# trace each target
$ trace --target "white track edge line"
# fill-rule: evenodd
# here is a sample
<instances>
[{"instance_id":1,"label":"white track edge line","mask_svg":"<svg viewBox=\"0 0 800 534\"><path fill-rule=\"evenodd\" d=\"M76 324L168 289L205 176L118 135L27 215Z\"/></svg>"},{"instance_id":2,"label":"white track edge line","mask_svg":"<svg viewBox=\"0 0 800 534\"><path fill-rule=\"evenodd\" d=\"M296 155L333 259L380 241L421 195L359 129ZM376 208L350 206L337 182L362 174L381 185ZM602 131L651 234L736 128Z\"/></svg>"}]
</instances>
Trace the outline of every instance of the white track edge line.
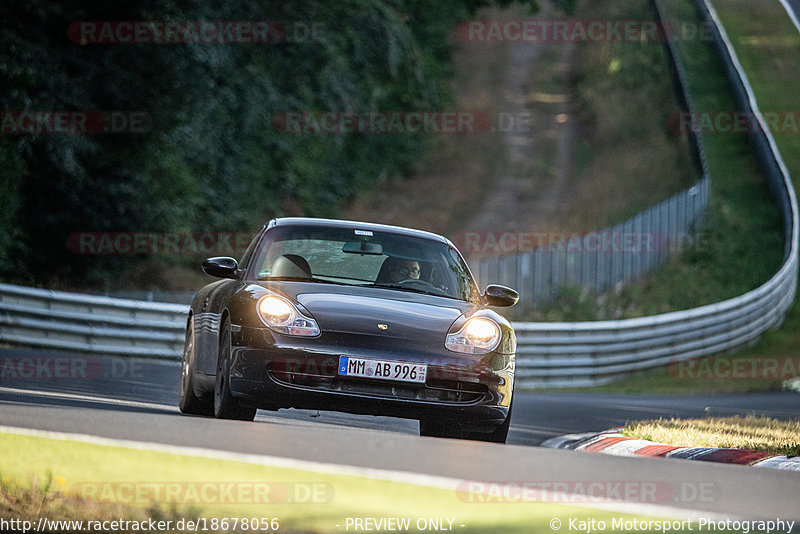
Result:
<instances>
[{"instance_id":1,"label":"white track edge line","mask_svg":"<svg viewBox=\"0 0 800 534\"><path fill-rule=\"evenodd\" d=\"M22 389L7 387L0 387L0 393L9 393L32 396L61 399L95 402L99 402L133 407L177 411L177 407L166 404L159 404L119 399L74 393L33 390Z\"/></svg>"},{"instance_id":2,"label":"white track edge line","mask_svg":"<svg viewBox=\"0 0 800 534\"><path fill-rule=\"evenodd\" d=\"M779 0L782 5L786 11L789 17L792 21L799 32L800 30L800 21L791 6L789 5L788 0Z\"/></svg>"},{"instance_id":3,"label":"white track edge line","mask_svg":"<svg viewBox=\"0 0 800 534\"><path fill-rule=\"evenodd\" d=\"M448 477L326 463L266 455L249 454L194 447L170 445L102 437L86 434L59 432L0 425L0 433L12 434L66 441L75 441L89 444L127 448L135 450L147 451L247 463L264 466L311 471L334 475L353 476L455 491L459 486L469 482L486 483ZM706 512L666 505L614 501L585 503L573 501L575 495L562 493L553 493L552 501L536 501L529 504L553 504L562 506L588 508L614 512L668 518L693 519L707 518L714 519L724 519L731 516L712 512Z\"/></svg>"}]
</instances>

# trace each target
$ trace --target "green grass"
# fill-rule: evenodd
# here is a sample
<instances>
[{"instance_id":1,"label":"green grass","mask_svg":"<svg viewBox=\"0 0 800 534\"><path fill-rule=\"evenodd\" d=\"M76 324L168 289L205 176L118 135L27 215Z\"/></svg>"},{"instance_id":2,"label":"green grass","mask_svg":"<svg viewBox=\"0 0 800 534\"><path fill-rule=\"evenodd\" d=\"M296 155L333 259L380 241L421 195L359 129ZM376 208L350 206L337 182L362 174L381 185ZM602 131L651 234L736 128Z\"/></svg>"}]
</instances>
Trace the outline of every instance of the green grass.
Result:
<instances>
[{"instance_id":1,"label":"green grass","mask_svg":"<svg viewBox=\"0 0 800 534\"><path fill-rule=\"evenodd\" d=\"M553 320L594 320L626 318L657 314L700 306L735 297L758 287L774 275L780 267L783 254L782 218L776 204L770 194L761 174L753 151L743 134L716 133L703 135L711 178L710 206L704 225L681 253L671 257L665 266L641 281L598 297L585 293L568 291L558 300L540 312L534 319ZM716 52L711 43L699 38L674 40L688 77L689 87L697 111L736 110L728 81ZM691 0L662 0L668 19L673 27L698 26L699 20ZM659 127L667 128L665 116Z\"/></svg>"},{"instance_id":2,"label":"green grass","mask_svg":"<svg viewBox=\"0 0 800 534\"><path fill-rule=\"evenodd\" d=\"M140 520L149 516L174 520L198 517L254 517L279 518L281 532L345 532L346 517L409 517L414 524L420 518L452 518L458 532L516 532L549 531L549 521L554 518L587 520L593 518L609 522L612 517L634 518L630 515L547 502L481 502L482 494L466 492L461 484L439 488L360 477L137 449L0 432L0 471L3 489L0 493L0 517L36 520L40 517L93 520L121 517ZM256 484L270 484L271 492L258 494L276 498L255 499L252 493L233 502L218 504L188 497L192 487L206 488L217 484L235 484L237 488L248 488ZM171 499L149 499L156 493L152 491L135 503L124 502L132 492L124 490L126 483L138 488L161 487L177 483L182 490ZM285 500L279 488L292 482L322 488L314 502L292 503ZM84 499L88 495L97 497L93 500Z\"/></svg>"},{"instance_id":3,"label":"green grass","mask_svg":"<svg viewBox=\"0 0 800 534\"><path fill-rule=\"evenodd\" d=\"M746 2L730 0L714 0L714 4L753 87L761 111L800 111L800 95L797 90L800 70L800 43L798 39L798 32L777 0L766 0L754 6ZM795 300L781 329L766 334L760 344L744 352L744 356L755 357L794 356L800 354L800 304ZM796 188L800 174L800 133L774 133L776 143ZM759 40L785 44L771 45L758 45Z\"/></svg>"},{"instance_id":4,"label":"green grass","mask_svg":"<svg viewBox=\"0 0 800 534\"><path fill-rule=\"evenodd\" d=\"M689 249L683 257L649 280L645 286L669 293L664 300L676 308L697 306L740 295L767 281L779 268L783 253L782 219L774 201L769 194L750 146L743 135L718 133L703 135L712 178L711 209L707 225L703 228L699 245ZM735 110L735 106L730 95L729 85L711 43L700 40L676 39L676 43L689 76L691 90L697 111ZM688 0L662 0L675 27L681 23L698 24L694 8ZM786 96L794 94L794 81L784 77L780 93ZM762 109L797 109L772 102L763 102L759 99ZM769 3L780 9L779 2L758 3L756 12L761 13ZM740 20L744 24L753 25L754 15ZM755 61L769 62L769 57L762 57ZM754 86L759 86L759 79L753 79ZM655 301L663 300L656 294Z\"/></svg>"},{"instance_id":5,"label":"green grass","mask_svg":"<svg viewBox=\"0 0 800 534\"><path fill-rule=\"evenodd\" d=\"M704 135L712 171L712 214L703 236L707 246L691 248L686 258L674 261L645 284L625 289L622 294L652 295L654 302L668 302L658 294L669 292L682 299L685 292L696 293L700 297L697 304L712 300L714 293L733 297L749 289L742 276L748 272L764 282L778 270L783 237L776 229L780 224L777 209L765 195L765 187L754 181L755 163L750 147L738 136L731 134ZM800 105L796 88L800 62L797 32L778 1L770 0L753 5L737 0L715 0L714 4L733 43L756 94L759 106L763 111L798 110ZM665 367L633 374L612 384L584 390L603 392L671 394L695 394L779 390L787 386L785 381L759 378L730 380L722 377L696 378L677 377ZM707 49L711 44L695 41L677 41L687 68L697 109L707 111L733 109L726 80ZM767 332L755 346L741 350L736 354L713 357L729 363L744 359L785 358L800 355L800 308L796 300L780 329ZM800 176L800 134L782 133L774 135L780 151L792 176ZM661 0L676 20L696 24L694 10L689 0ZM672 275L684 272L682 280ZM731 289L720 292L724 285L729 285ZM760 41L773 44L759 46ZM659 288L655 295L651 288Z\"/></svg>"},{"instance_id":6,"label":"green grass","mask_svg":"<svg viewBox=\"0 0 800 534\"><path fill-rule=\"evenodd\" d=\"M761 111L800 111L800 93L796 90L800 79L800 35L778 0L764 0L756 4L740 0L713 0L713 4L733 44L737 54L755 92ZM796 178L800 175L800 135L795 131L788 130L784 132L773 132L778 147L791 175Z\"/></svg>"},{"instance_id":7,"label":"green grass","mask_svg":"<svg viewBox=\"0 0 800 534\"><path fill-rule=\"evenodd\" d=\"M660 42L624 42L590 41L576 44L576 58L572 81L580 118L579 138L583 145L576 149L577 162L572 177L576 195L569 218L563 222L573 225L571 229L590 231L617 224L685 189L697 181L699 174L692 166L686 141L675 136L665 127L667 116L679 106L672 83L667 54ZM648 20L653 18L653 12L648 1L624 2L602 0L589 2L582 6L580 17L595 20Z\"/></svg>"},{"instance_id":8,"label":"green grass","mask_svg":"<svg viewBox=\"0 0 800 534\"><path fill-rule=\"evenodd\" d=\"M740 417L711 417L703 419L662 419L646 421L637 421L628 423L622 433L627 436L680 447L738 448L792 457L800 455L800 420L785 421L753 416Z\"/></svg>"}]
</instances>

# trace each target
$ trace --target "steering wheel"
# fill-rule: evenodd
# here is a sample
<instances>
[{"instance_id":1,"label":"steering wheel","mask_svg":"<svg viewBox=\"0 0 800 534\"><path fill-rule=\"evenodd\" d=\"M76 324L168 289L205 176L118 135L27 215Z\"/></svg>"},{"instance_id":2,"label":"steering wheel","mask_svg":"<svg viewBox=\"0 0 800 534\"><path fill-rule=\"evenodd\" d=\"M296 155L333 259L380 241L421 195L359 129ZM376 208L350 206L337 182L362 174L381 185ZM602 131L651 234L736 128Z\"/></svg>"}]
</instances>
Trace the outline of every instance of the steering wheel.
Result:
<instances>
[{"instance_id":1,"label":"steering wheel","mask_svg":"<svg viewBox=\"0 0 800 534\"><path fill-rule=\"evenodd\" d=\"M431 288L436 289L434 285L427 281L422 279L415 279L406 279L396 283L398 285L404 287L408 287L422 289L426 290Z\"/></svg>"}]
</instances>

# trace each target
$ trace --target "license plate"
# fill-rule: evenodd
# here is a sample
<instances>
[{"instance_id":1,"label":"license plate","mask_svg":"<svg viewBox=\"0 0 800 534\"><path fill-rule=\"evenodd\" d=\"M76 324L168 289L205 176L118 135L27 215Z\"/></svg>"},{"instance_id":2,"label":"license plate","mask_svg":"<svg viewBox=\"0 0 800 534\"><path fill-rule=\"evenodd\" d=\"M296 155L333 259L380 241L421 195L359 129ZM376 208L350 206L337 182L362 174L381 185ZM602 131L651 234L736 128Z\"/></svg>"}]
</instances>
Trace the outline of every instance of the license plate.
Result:
<instances>
[{"instance_id":1,"label":"license plate","mask_svg":"<svg viewBox=\"0 0 800 534\"><path fill-rule=\"evenodd\" d=\"M377 360L340 356L338 375L343 376L349 376L420 383L424 383L426 379L427 368L427 364L416 364L404 362Z\"/></svg>"}]
</instances>

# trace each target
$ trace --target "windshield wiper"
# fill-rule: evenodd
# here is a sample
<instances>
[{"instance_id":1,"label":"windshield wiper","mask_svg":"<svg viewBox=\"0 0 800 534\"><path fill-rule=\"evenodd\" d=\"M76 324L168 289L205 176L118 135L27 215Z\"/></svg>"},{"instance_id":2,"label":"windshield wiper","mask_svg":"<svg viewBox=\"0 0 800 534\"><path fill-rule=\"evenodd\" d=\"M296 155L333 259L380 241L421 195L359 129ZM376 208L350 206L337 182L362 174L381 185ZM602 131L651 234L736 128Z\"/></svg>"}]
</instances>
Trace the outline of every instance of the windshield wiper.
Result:
<instances>
[{"instance_id":1,"label":"windshield wiper","mask_svg":"<svg viewBox=\"0 0 800 534\"><path fill-rule=\"evenodd\" d=\"M303 282L320 283L336 285L350 286L354 286L354 284L348 284L346 283L328 280L312 277L288 276L278 276L276 277L270 276L268 277L258 277L258 281L296 281Z\"/></svg>"},{"instance_id":2,"label":"windshield wiper","mask_svg":"<svg viewBox=\"0 0 800 534\"><path fill-rule=\"evenodd\" d=\"M439 293L433 293L429 291L424 290L406 286L395 284L373 284L374 287L379 288L397 289L398 290L417 293L429 295L434 296L446 296L445 292Z\"/></svg>"}]
</instances>

